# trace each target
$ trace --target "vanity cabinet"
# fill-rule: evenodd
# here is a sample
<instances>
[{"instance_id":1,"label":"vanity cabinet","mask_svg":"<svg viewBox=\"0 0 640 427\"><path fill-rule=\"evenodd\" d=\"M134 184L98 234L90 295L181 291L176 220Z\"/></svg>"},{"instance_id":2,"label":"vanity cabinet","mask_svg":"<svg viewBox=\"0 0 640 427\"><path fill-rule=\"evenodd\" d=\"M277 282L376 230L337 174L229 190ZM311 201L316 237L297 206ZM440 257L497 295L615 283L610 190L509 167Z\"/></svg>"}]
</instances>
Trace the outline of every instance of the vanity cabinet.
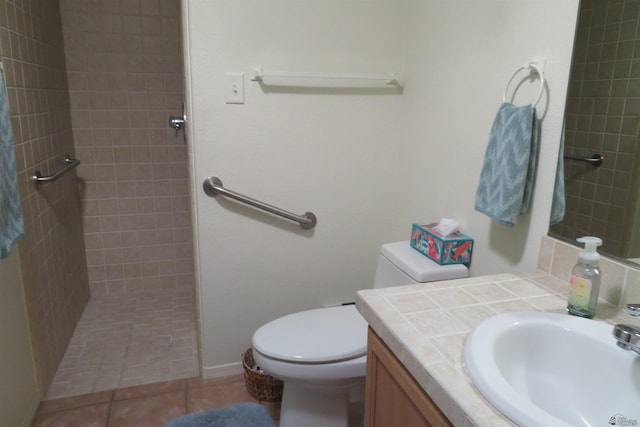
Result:
<instances>
[{"instance_id":1,"label":"vanity cabinet","mask_svg":"<svg viewBox=\"0 0 640 427\"><path fill-rule=\"evenodd\" d=\"M386 345L370 327L368 333L367 367L366 380L365 409L365 427L430 427L453 426L450 422Z\"/></svg>"}]
</instances>

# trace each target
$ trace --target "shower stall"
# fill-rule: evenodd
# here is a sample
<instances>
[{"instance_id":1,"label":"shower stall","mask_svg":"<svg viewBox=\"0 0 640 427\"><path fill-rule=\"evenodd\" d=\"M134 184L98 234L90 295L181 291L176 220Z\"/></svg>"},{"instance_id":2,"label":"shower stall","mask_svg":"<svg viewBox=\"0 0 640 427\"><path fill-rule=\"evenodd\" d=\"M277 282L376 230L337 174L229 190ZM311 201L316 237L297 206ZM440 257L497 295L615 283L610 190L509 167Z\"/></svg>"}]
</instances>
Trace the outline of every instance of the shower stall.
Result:
<instances>
[{"instance_id":1,"label":"shower stall","mask_svg":"<svg viewBox=\"0 0 640 427\"><path fill-rule=\"evenodd\" d=\"M61 397L124 386L198 375L199 366L197 349L191 209L188 186L188 156L184 137L168 127L168 116L179 112L184 98L179 0L79 0L19 2L0 0L0 54L7 86L16 151L25 234L19 246L28 317L39 387L44 398ZM46 175L64 168L67 154L81 161L75 172L37 188L31 178L37 170Z\"/></svg>"}]
</instances>

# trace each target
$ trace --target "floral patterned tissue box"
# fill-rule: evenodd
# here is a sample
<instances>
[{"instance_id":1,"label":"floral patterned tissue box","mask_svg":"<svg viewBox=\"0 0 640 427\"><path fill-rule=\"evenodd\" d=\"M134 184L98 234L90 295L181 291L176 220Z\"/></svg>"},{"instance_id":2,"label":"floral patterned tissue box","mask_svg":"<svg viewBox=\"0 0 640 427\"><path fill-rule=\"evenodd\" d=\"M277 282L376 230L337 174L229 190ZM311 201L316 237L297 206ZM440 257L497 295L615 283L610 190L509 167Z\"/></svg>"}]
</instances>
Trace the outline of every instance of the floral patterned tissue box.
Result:
<instances>
[{"instance_id":1,"label":"floral patterned tissue box","mask_svg":"<svg viewBox=\"0 0 640 427\"><path fill-rule=\"evenodd\" d=\"M436 262L441 265L452 264L463 264L470 265L473 246L473 239L459 232L453 233L445 237L435 230L437 223L431 223L429 224L413 224L410 243L412 247Z\"/></svg>"}]
</instances>

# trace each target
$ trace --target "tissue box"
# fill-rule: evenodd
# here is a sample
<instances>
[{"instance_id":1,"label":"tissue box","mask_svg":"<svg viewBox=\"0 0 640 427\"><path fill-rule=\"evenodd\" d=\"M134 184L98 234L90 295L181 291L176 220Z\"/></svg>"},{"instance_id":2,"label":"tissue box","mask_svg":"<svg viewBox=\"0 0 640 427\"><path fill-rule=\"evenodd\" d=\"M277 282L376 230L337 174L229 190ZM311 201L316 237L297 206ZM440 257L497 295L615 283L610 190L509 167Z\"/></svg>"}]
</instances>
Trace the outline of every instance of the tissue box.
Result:
<instances>
[{"instance_id":1,"label":"tissue box","mask_svg":"<svg viewBox=\"0 0 640 427\"><path fill-rule=\"evenodd\" d=\"M413 223L410 243L412 247L436 262L441 265L454 264L470 264L473 246L473 239L459 232L453 233L448 236L444 237L433 228L438 224L436 223L422 225Z\"/></svg>"}]
</instances>

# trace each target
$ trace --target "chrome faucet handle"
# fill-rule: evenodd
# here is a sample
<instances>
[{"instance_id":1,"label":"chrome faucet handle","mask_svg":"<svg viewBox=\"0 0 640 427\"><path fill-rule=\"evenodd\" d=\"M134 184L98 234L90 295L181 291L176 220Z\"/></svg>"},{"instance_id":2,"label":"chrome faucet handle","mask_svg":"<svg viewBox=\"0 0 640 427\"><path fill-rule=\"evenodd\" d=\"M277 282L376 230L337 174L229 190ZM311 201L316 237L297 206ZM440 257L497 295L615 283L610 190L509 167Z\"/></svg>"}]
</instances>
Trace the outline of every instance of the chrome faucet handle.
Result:
<instances>
[{"instance_id":1,"label":"chrome faucet handle","mask_svg":"<svg viewBox=\"0 0 640 427\"><path fill-rule=\"evenodd\" d=\"M185 107L184 102L182 105L182 116L170 116L169 121L169 126L176 131L176 138L178 135L180 130L184 128L185 132L184 135L183 133L185 145L187 141L186 138L186 128L187 119Z\"/></svg>"},{"instance_id":2,"label":"chrome faucet handle","mask_svg":"<svg viewBox=\"0 0 640 427\"><path fill-rule=\"evenodd\" d=\"M640 317L640 304L627 304L626 306L626 310L628 314L634 317Z\"/></svg>"},{"instance_id":3,"label":"chrome faucet handle","mask_svg":"<svg viewBox=\"0 0 640 427\"><path fill-rule=\"evenodd\" d=\"M612 333L616 340L616 344L620 347L626 350L630 350L640 354L640 330L632 326L628 325L620 324L614 326Z\"/></svg>"}]
</instances>

